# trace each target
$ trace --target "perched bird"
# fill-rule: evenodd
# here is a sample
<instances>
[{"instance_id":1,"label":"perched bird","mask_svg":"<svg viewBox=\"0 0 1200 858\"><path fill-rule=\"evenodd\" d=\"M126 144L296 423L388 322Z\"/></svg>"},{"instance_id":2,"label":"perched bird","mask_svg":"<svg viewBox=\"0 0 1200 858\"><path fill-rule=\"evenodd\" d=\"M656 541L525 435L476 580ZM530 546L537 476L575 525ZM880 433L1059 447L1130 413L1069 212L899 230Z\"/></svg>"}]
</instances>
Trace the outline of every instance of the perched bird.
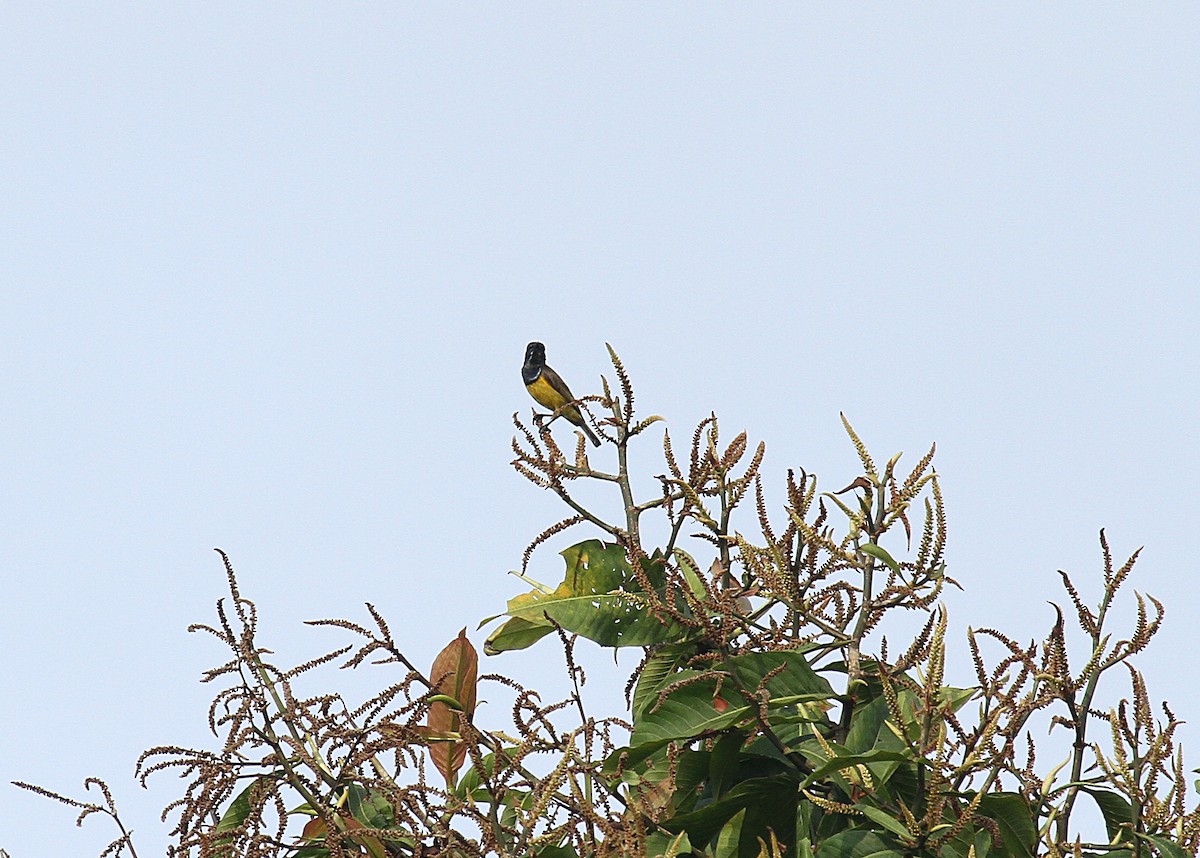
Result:
<instances>
[{"instance_id":1,"label":"perched bird","mask_svg":"<svg viewBox=\"0 0 1200 858\"><path fill-rule=\"evenodd\" d=\"M528 391L535 401L544 407L553 410L562 409L559 413L571 423L581 428L595 447L601 442L587 425L577 406L572 404L575 398L566 384L558 374L546 364L544 344L538 342L530 342L527 347L522 368L522 377Z\"/></svg>"}]
</instances>

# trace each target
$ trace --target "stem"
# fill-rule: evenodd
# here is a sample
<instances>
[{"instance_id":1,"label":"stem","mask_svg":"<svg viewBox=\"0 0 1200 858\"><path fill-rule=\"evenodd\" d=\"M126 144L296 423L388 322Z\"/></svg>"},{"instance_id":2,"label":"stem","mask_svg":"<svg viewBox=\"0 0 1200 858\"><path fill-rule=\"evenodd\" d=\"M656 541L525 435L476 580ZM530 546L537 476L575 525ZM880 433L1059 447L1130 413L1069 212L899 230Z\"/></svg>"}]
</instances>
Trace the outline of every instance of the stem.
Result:
<instances>
[{"instance_id":1,"label":"stem","mask_svg":"<svg viewBox=\"0 0 1200 858\"><path fill-rule=\"evenodd\" d=\"M857 534L854 539L855 554L860 562L866 561L863 567L862 603L847 648L847 693L838 732L843 739L848 733L854 706L854 687L862 680L861 659L861 644L869 626L869 619L875 608L873 604L873 580L876 563L874 558L863 554ZM883 512L886 508L884 487L879 485L875 486L877 511L874 519L877 523L883 520ZM867 520L869 543L877 545L882 532L871 520L870 511L868 507Z\"/></svg>"},{"instance_id":2,"label":"stem","mask_svg":"<svg viewBox=\"0 0 1200 858\"><path fill-rule=\"evenodd\" d=\"M112 818L121 832L124 845L128 847L132 858L138 858L137 853L131 838L131 833L125 827L116 813L108 813ZM2 854L7 856L7 852Z\"/></svg>"},{"instance_id":3,"label":"stem","mask_svg":"<svg viewBox=\"0 0 1200 858\"><path fill-rule=\"evenodd\" d=\"M1097 651L1104 645L1103 630L1104 621L1114 593L1107 587L1100 604L1093 634L1093 656L1096 666L1084 689L1078 708L1075 705L1073 693L1063 697L1075 726L1075 735L1070 782L1076 784L1081 780L1084 763L1084 753L1087 747L1086 736L1093 698L1104 666ZM1076 785L1068 789L1057 824L1056 840L1060 843L1068 843L1070 816L1080 788Z\"/></svg>"},{"instance_id":4,"label":"stem","mask_svg":"<svg viewBox=\"0 0 1200 858\"><path fill-rule=\"evenodd\" d=\"M629 426L624 420L617 426L618 476L618 484L620 488L626 516L626 529L629 540L628 550L632 556L642 553L639 528L639 519L641 511L635 502L629 477L628 456Z\"/></svg>"},{"instance_id":5,"label":"stem","mask_svg":"<svg viewBox=\"0 0 1200 858\"><path fill-rule=\"evenodd\" d=\"M564 502L578 513L586 520L613 536L619 538L620 534L619 529L596 516L573 499L560 483L555 483L553 490ZM625 488L623 483L623 494Z\"/></svg>"},{"instance_id":6,"label":"stem","mask_svg":"<svg viewBox=\"0 0 1200 858\"><path fill-rule=\"evenodd\" d=\"M729 542L727 538L730 516L732 511L728 503L728 485L725 478L726 474L724 468L718 467L717 471L721 512L717 533L721 563L727 581L732 581L732 575Z\"/></svg>"},{"instance_id":7,"label":"stem","mask_svg":"<svg viewBox=\"0 0 1200 858\"><path fill-rule=\"evenodd\" d=\"M791 750L773 731L761 713L761 702L755 694L747 689L745 685L733 670L729 668L726 659L728 653L722 653L722 666L724 674L729 677L732 685L755 710L755 719L761 733L781 754L790 765L802 774L806 775L811 772L796 761Z\"/></svg>"}]
</instances>

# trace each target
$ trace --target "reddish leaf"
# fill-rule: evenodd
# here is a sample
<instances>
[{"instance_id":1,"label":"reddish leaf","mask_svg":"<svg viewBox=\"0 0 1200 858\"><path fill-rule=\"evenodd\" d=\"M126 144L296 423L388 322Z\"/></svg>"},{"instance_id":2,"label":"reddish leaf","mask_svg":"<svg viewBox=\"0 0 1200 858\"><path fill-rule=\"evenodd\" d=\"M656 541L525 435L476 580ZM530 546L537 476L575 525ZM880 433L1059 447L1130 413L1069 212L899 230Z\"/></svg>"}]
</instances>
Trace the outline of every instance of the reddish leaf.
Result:
<instances>
[{"instance_id":1,"label":"reddish leaf","mask_svg":"<svg viewBox=\"0 0 1200 858\"><path fill-rule=\"evenodd\" d=\"M319 817L314 817L305 824L301 834L301 841L311 844L325 842L329 834L329 830L325 820ZM352 817L342 817L346 828L350 830L363 828L364 826ZM354 837L352 839L355 843L360 843L360 838Z\"/></svg>"},{"instance_id":2,"label":"reddish leaf","mask_svg":"<svg viewBox=\"0 0 1200 858\"><path fill-rule=\"evenodd\" d=\"M322 836L327 833L328 829L324 820L318 817L314 817L304 826L301 836L303 840L314 840Z\"/></svg>"},{"instance_id":3,"label":"reddish leaf","mask_svg":"<svg viewBox=\"0 0 1200 858\"><path fill-rule=\"evenodd\" d=\"M465 761L467 748L464 742L452 740L436 741L441 737L447 737L459 733L463 717L470 719L475 711L478 662L477 652L466 637L464 628L456 639L446 646L435 659L430 674L430 680L434 685L434 692L454 699L458 704L458 710L444 701L431 702L427 720L427 738L432 739L429 750L432 762L449 784L453 784L457 772Z\"/></svg>"},{"instance_id":4,"label":"reddish leaf","mask_svg":"<svg viewBox=\"0 0 1200 858\"><path fill-rule=\"evenodd\" d=\"M860 476L852 482L852 483L841 490L832 493L835 495L839 495L850 491L854 489L869 489L872 487L870 482L864 477Z\"/></svg>"}]
</instances>

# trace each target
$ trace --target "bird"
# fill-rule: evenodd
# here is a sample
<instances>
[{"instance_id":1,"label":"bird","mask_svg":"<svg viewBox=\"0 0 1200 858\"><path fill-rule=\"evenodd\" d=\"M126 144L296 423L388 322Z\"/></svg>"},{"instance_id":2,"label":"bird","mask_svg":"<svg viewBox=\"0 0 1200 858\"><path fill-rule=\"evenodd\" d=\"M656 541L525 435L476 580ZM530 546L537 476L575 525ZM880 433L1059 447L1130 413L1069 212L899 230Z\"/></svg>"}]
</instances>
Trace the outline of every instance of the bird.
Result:
<instances>
[{"instance_id":1,"label":"bird","mask_svg":"<svg viewBox=\"0 0 1200 858\"><path fill-rule=\"evenodd\" d=\"M544 344L535 341L528 344L521 373L527 390L536 402L553 411L557 411L571 423L582 429L594 446L600 446L600 441L586 423L579 409L574 403L575 397L561 377L546 364Z\"/></svg>"}]
</instances>

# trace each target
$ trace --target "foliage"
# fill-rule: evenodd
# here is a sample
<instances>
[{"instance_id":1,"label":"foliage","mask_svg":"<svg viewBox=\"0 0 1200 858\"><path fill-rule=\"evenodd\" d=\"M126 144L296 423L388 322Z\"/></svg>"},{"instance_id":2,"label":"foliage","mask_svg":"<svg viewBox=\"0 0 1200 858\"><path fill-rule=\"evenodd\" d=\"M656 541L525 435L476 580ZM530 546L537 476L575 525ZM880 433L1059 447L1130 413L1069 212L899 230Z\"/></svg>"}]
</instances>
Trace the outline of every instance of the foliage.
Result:
<instances>
[{"instance_id":1,"label":"foliage","mask_svg":"<svg viewBox=\"0 0 1200 858\"><path fill-rule=\"evenodd\" d=\"M231 653L204 681L223 684L208 713L219 750L153 747L139 761L139 777L177 771L189 785L164 814L174 818L172 855L237 856L641 856L1026 858L1033 855L1183 856L1200 848L1200 813L1187 805L1185 768L1173 738L1179 722L1164 704L1159 718L1132 660L1159 630L1164 610L1154 598L1136 594L1137 620L1124 637L1110 628L1110 611L1138 556L1115 565L1102 531L1103 589L1091 606L1064 572L1060 579L1088 646L1070 653L1062 610L1042 641L1025 646L992 627L968 630L965 643L976 672L969 686L947 681L948 616L938 601L946 585L946 519L932 448L905 474L896 454L880 468L843 416L863 472L838 492L819 492L812 474L786 472L783 510L770 511L760 473L765 451L742 433L723 445L715 415L697 425L682 459L667 431L662 436L663 472L650 496L639 500L629 468L629 451L661 418L634 419L632 383L610 347L617 382L578 402L615 455L614 469L593 468L581 434L571 457L559 447L543 415L528 426L515 417L514 468L536 486L554 493L571 512L532 540L519 573L533 588L512 598L484 646L491 655L557 640L574 690L567 699L548 704L513 678L478 672L475 650L461 632L425 673L409 662L374 606L367 626L341 619L313 621L349 633L355 641L293 669L277 668L257 639L257 618L225 557L231 599L218 603L217 625L192 627L215 636ZM641 654L627 686L627 717L594 716L585 710L575 649L580 639ZM298 695L299 677L335 661L347 669L375 664L402 671L381 692L354 706L335 693ZM564 580L552 587L528 579L530 558L548 539L579 525L600 533L564 550ZM1037 765L1032 725L1036 715L1070 737L1070 760L1047 771ZM510 690L514 701L508 725L489 724L475 705L483 682ZM1105 841L1085 842L1075 821L1080 798L1096 803L1106 825ZM1129 697L1108 710L1098 705L1100 679L1117 667L1132 681ZM889 617L908 611L924 618L898 652L881 633ZM616 519L580 499L579 485L609 487L620 501ZM109 812L34 788L69 804ZM665 535L652 545L644 535L654 528Z\"/></svg>"}]
</instances>

